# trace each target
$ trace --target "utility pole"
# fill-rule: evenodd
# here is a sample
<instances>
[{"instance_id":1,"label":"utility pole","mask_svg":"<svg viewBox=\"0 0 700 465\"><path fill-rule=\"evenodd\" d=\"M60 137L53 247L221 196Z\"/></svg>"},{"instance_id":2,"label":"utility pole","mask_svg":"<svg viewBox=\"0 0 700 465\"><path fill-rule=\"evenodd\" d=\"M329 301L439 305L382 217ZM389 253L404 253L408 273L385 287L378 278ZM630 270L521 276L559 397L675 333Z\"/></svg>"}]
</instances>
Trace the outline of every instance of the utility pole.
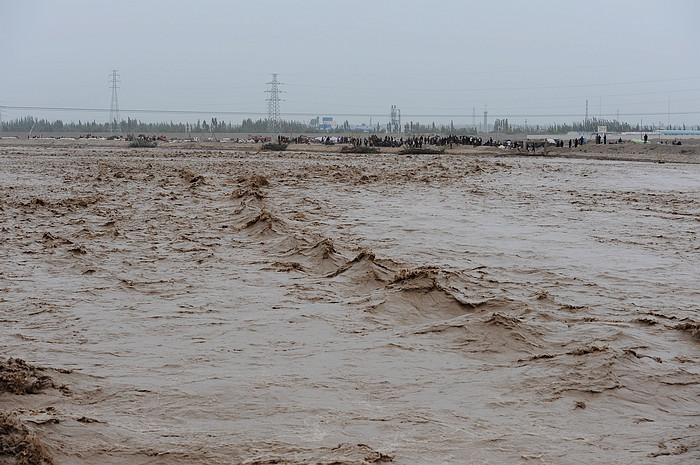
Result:
<instances>
[{"instance_id":1,"label":"utility pole","mask_svg":"<svg viewBox=\"0 0 700 465\"><path fill-rule=\"evenodd\" d=\"M278 86L282 84L277 79L278 74L273 73L272 81L267 83L268 87L266 91L269 95L267 99L268 107L268 131L274 136L278 136L281 131L280 108L280 101L279 94L283 92L279 90Z\"/></svg>"},{"instance_id":2,"label":"utility pole","mask_svg":"<svg viewBox=\"0 0 700 465\"><path fill-rule=\"evenodd\" d=\"M121 130L118 99L117 90L120 82L119 77L117 70L112 70L109 83L111 86L112 92L109 121L110 133L114 133L116 129L121 135Z\"/></svg>"}]
</instances>

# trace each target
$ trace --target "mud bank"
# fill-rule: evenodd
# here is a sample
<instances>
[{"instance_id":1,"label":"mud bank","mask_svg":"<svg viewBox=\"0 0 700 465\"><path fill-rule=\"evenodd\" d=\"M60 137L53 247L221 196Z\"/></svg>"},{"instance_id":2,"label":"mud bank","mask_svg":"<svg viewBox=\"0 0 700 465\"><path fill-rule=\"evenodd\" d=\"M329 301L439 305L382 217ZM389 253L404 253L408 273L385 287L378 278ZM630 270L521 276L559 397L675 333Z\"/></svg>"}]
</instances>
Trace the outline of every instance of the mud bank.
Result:
<instances>
[{"instance_id":1,"label":"mud bank","mask_svg":"<svg viewBox=\"0 0 700 465\"><path fill-rule=\"evenodd\" d=\"M455 145L451 148L439 147L447 154L481 157L539 157L556 158L556 157L599 160L694 164L700 163L700 140L690 139L680 146L674 145L667 141L653 140L647 144L624 143L618 144L597 144L591 143L575 148L559 148L549 147L543 151L541 147L534 153L523 150L484 146L476 147ZM85 150L91 148L102 150L107 149L122 150L128 148L129 141L90 139L23 139L0 139L0 149L8 149L22 147L51 148L59 149L78 148ZM263 143L211 142L176 141L178 142L160 142L159 150L174 151L197 151L221 153L242 152L256 153L262 150ZM330 145L314 144L289 144L286 153L320 153L337 154L344 148L350 148L348 144ZM395 155L404 149L381 147L380 152L384 154ZM430 147L426 150L436 149L437 147Z\"/></svg>"}]
</instances>

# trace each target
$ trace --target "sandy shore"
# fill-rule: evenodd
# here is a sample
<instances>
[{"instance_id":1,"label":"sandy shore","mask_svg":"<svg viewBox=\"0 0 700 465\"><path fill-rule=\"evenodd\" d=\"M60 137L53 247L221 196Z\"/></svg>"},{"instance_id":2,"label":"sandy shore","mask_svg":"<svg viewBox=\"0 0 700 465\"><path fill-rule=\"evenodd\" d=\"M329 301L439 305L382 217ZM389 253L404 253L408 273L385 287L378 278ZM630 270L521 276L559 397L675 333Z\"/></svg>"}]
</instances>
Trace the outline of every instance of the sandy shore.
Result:
<instances>
[{"instance_id":1,"label":"sandy shore","mask_svg":"<svg viewBox=\"0 0 700 465\"><path fill-rule=\"evenodd\" d=\"M575 148L548 148L544 151L540 148L534 156L557 157L589 159L673 163L700 163L700 140L687 140L680 146L654 141L648 144L629 143L600 145L590 144ZM0 139L0 148L18 146L40 147L127 148L130 143L123 141L111 141L95 139ZM243 151L256 152L260 150L261 144L251 144L228 142L188 142L161 142L159 148L164 149ZM454 146L453 148L446 148L445 153L478 156L514 156L533 155L522 150L502 149L495 147L485 147ZM286 150L290 152L309 152L332 153L338 152L343 145L325 145L314 143L312 144L290 144ZM399 152L400 148L380 148L381 153L394 154Z\"/></svg>"},{"instance_id":2,"label":"sandy shore","mask_svg":"<svg viewBox=\"0 0 700 465\"><path fill-rule=\"evenodd\" d=\"M164 144L149 150L89 141L0 141L0 464L277 464L578 463L688 464L700 460L698 389L700 382L700 254L700 167L695 146L590 146L533 156L493 148L453 149L440 155L340 154L335 146L293 146L284 152L258 152L258 146Z\"/></svg>"}]
</instances>

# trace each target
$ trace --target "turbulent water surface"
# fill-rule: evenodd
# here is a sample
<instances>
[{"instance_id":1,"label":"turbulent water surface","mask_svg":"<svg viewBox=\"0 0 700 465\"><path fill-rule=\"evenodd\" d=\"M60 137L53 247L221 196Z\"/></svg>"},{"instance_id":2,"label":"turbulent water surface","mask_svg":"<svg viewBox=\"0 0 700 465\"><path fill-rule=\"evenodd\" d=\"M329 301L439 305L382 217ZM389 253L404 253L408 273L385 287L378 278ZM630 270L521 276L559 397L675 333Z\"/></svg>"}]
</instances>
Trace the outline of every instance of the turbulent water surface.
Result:
<instances>
[{"instance_id":1,"label":"turbulent water surface","mask_svg":"<svg viewBox=\"0 0 700 465\"><path fill-rule=\"evenodd\" d=\"M360 155L166 150L23 148L4 148L0 158L0 351L43 367L63 387L28 396L0 394L0 409L17 413L35 431L59 463L432 463L689 463L700 459L700 345L700 165L434 155Z\"/></svg>"}]
</instances>

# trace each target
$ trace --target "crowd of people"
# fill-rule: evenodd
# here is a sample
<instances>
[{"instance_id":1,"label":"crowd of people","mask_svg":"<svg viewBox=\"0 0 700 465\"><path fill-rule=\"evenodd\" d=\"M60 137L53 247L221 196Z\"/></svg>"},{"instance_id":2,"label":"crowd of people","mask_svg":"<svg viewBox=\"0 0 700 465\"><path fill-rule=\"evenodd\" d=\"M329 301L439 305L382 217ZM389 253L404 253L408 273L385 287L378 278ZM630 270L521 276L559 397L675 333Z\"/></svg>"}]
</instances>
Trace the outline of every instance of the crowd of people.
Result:
<instances>
[{"instance_id":1,"label":"crowd of people","mask_svg":"<svg viewBox=\"0 0 700 465\"><path fill-rule=\"evenodd\" d=\"M400 137L388 136L381 137L376 135L362 138L353 137L347 141L355 146L376 147L397 147L422 148L429 145L441 147L452 147L456 145L477 147L480 146L488 146L516 148L523 145L521 143L509 140L505 141L494 141L492 137L485 141L481 137L452 135L442 136L441 135Z\"/></svg>"},{"instance_id":2,"label":"crowd of people","mask_svg":"<svg viewBox=\"0 0 700 465\"><path fill-rule=\"evenodd\" d=\"M456 146L465 146L480 147L478 146L509 148L533 148L536 144L543 145L551 145L562 148L566 146L567 141L563 139L531 140L495 140L490 137L486 139L477 136L457 135L426 135L401 137L373 134L364 137L352 136L323 136L313 137L302 135L294 137L281 135L277 136L277 144L305 144L318 143L326 145L345 144L377 148L402 148L421 149L428 146L452 148ZM577 148L587 143L604 144L621 144L626 142L621 138L609 141L606 133L593 135L590 140L582 137L568 139L568 148ZM183 140L176 138L170 139L165 136L139 134L126 136L120 134L107 137L106 139L152 141L166 142ZM238 138L234 139L224 138L221 142L235 142L244 143L248 142L263 143L270 142L274 139L269 136L252 135L245 139ZM631 139L634 142L650 143L648 135L644 134L641 140ZM682 145L681 140L675 139L671 141L667 140L661 143L676 145ZM79 138L99 138L93 134L79 135ZM41 138L41 135L29 135L28 138ZM187 140L200 140L196 138Z\"/></svg>"}]
</instances>

